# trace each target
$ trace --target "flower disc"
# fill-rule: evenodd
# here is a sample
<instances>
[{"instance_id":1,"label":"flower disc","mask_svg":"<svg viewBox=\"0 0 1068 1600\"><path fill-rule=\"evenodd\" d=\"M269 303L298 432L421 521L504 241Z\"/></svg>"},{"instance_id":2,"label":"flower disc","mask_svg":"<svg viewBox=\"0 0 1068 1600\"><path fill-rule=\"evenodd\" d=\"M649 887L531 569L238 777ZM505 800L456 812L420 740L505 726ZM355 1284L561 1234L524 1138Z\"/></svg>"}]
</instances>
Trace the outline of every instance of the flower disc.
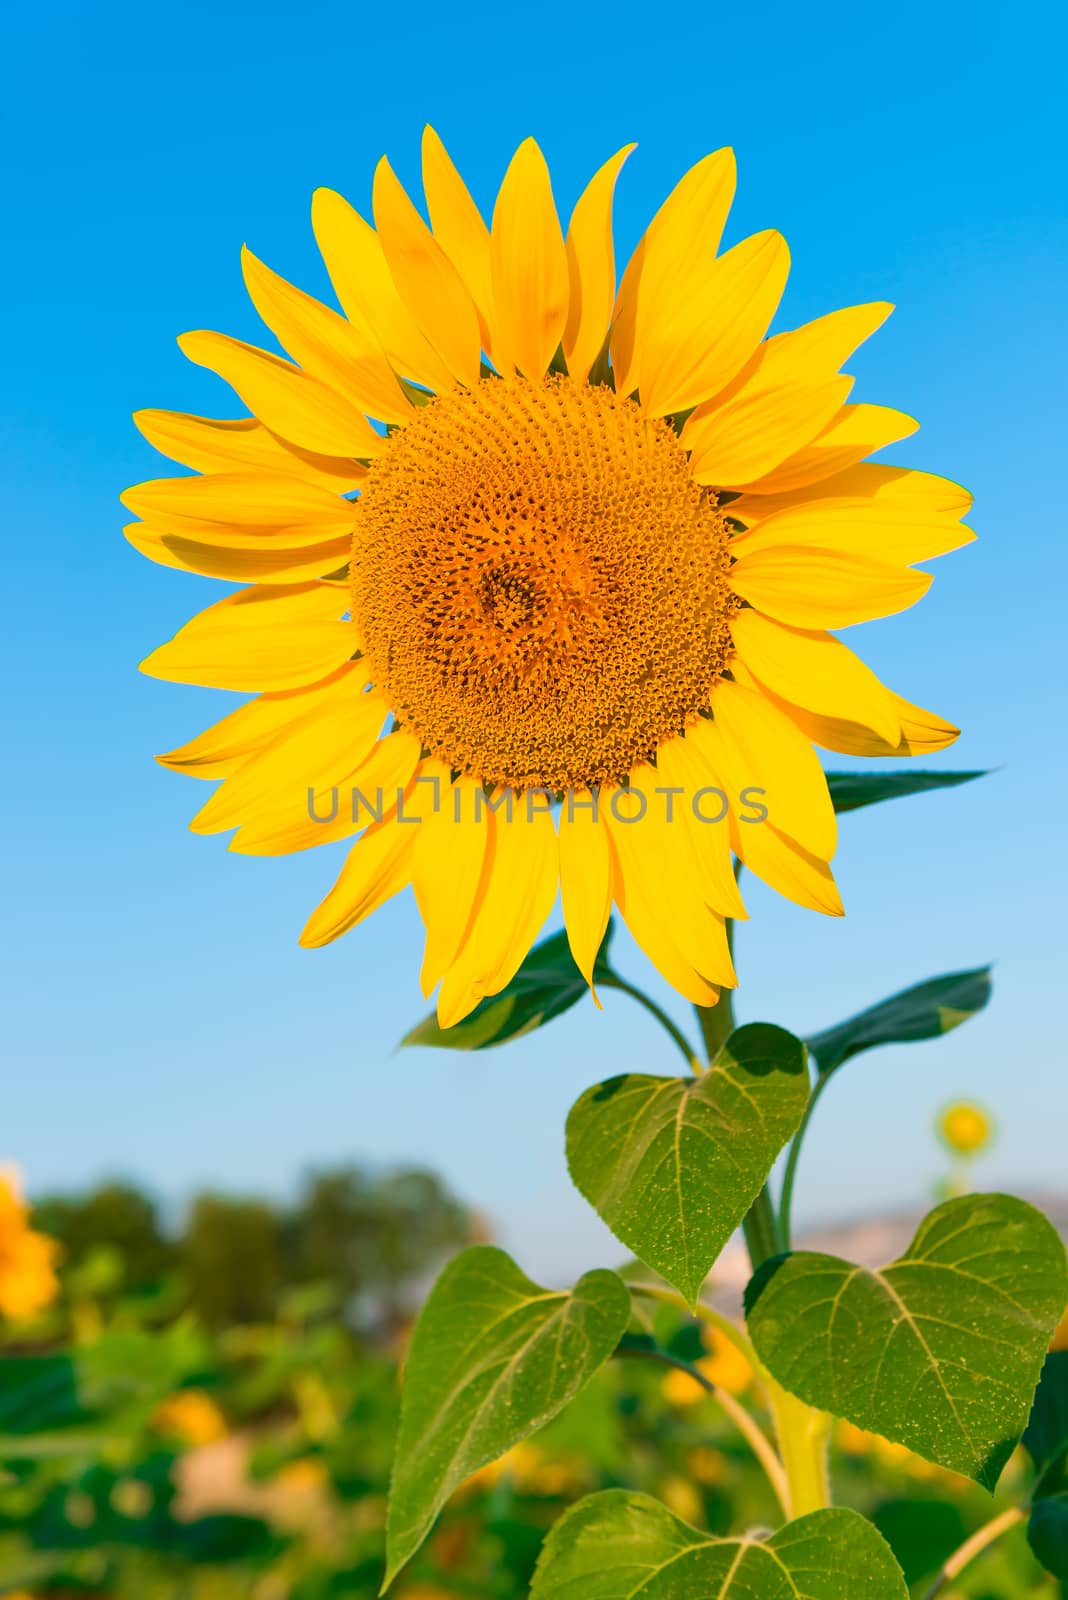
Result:
<instances>
[{"instance_id":1,"label":"flower disc","mask_svg":"<svg viewBox=\"0 0 1068 1600\"><path fill-rule=\"evenodd\" d=\"M604 387L580 388L554 375L536 384L515 377L432 399L372 466L357 505L353 567L353 617L376 685L427 749L452 767L494 784L561 790L620 780L704 710L731 650L729 620L738 606L728 590L728 526L713 494L695 484L675 431Z\"/></svg>"}]
</instances>

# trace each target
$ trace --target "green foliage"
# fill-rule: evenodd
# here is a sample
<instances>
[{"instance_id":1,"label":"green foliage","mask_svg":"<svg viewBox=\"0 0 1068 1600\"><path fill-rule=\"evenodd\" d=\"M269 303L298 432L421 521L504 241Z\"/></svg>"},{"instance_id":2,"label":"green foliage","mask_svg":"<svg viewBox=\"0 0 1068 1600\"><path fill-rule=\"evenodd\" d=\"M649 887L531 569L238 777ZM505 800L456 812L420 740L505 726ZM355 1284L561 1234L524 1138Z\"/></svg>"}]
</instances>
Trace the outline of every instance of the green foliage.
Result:
<instances>
[{"instance_id":1,"label":"green foliage","mask_svg":"<svg viewBox=\"0 0 1068 1600\"><path fill-rule=\"evenodd\" d=\"M872 1520L891 1548L902 1569L907 1583L912 1584L931 1577L964 1541L967 1530L961 1507L957 1503L932 1499L898 1498L885 1501L875 1510Z\"/></svg>"},{"instance_id":2,"label":"green foliage","mask_svg":"<svg viewBox=\"0 0 1068 1600\"><path fill-rule=\"evenodd\" d=\"M984 770L960 771L934 771L906 769L892 772L828 772L826 776L834 808L839 814L880 802L960 785L986 775Z\"/></svg>"},{"instance_id":3,"label":"green foliage","mask_svg":"<svg viewBox=\"0 0 1068 1600\"><path fill-rule=\"evenodd\" d=\"M209 1326L217 1327L236 1322L257 1322L271 1319L281 1287L280 1222L272 1208L263 1201L218 1195L201 1195L194 1204L182 1245L181 1262L189 1284L192 1305Z\"/></svg>"},{"instance_id":4,"label":"green foliage","mask_svg":"<svg viewBox=\"0 0 1068 1600\"><path fill-rule=\"evenodd\" d=\"M1055 1230L1041 1214L1017 1199L996 1195L958 1198L936 1208L921 1226L904 1256L881 1271L870 1271L830 1256L804 1252L771 1260L754 1276L746 1296L748 1326L758 1353L779 1383L806 1402L907 1446L929 1460L969 1476L991 1490L1024 1431L1045 1353L1068 1296L1064 1249Z\"/></svg>"},{"instance_id":5,"label":"green foliage","mask_svg":"<svg viewBox=\"0 0 1068 1600\"><path fill-rule=\"evenodd\" d=\"M132 1290L152 1283L175 1267L177 1256L175 1242L164 1233L154 1201L131 1184L112 1182L97 1187L84 1196L74 1197L60 1195L44 1197L35 1203L35 1225L62 1244L66 1268L76 1271L102 1250L117 1252L121 1259L123 1286Z\"/></svg>"},{"instance_id":6,"label":"green foliage","mask_svg":"<svg viewBox=\"0 0 1068 1600\"><path fill-rule=\"evenodd\" d=\"M1068 1580L1068 1490L1038 1498L1031 1510L1028 1527L1028 1538L1032 1551L1047 1571L1059 1579Z\"/></svg>"},{"instance_id":7,"label":"green foliage","mask_svg":"<svg viewBox=\"0 0 1068 1600\"><path fill-rule=\"evenodd\" d=\"M877 1046L926 1040L945 1034L980 1011L988 1002L991 990L990 967L986 967L945 975L910 987L869 1008L842 1023L809 1037L807 1043L822 1076L829 1074L854 1055Z\"/></svg>"},{"instance_id":8,"label":"green foliage","mask_svg":"<svg viewBox=\"0 0 1068 1600\"><path fill-rule=\"evenodd\" d=\"M801 1122L808 1095L805 1046L786 1031L768 1024L751 1024L732 1033L709 1070L697 1078L675 1079L633 1074L619 1076L586 1091L573 1108L567 1123L567 1156L572 1179L610 1228L639 1258L676 1286L693 1307L711 1266L756 1199L779 1152Z\"/></svg>"},{"instance_id":9,"label":"green foliage","mask_svg":"<svg viewBox=\"0 0 1068 1600\"><path fill-rule=\"evenodd\" d=\"M59 1430L79 1428L93 1444L141 1425L152 1407L199 1369L205 1358L203 1341L194 1327L185 1321L157 1334L115 1331L90 1344L62 1352L0 1360L0 1459L50 1454L71 1449L71 1437L56 1437Z\"/></svg>"},{"instance_id":10,"label":"green foliage","mask_svg":"<svg viewBox=\"0 0 1068 1600\"><path fill-rule=\"evenodd\" d=\"M1046 1568L1059 1578L1068 1579L1068 1350L1056 1350L1047 1355L1023 1442L1033 1461L1037 1475L1028 1527L1028 1537L1032 1550Z\"/></svg>"},{"instance_id":11,"label":"green foliage","mask_svg":"<svg viewBox=\"0 0 1068 1600\"><path fill-rule=\"evenodd\" d=\"M408 1358L387 1529L387 1582L420 1546L442 1504L463 1479L544 1424L575 1396L614 1350L629 1318L629 1296L620 1278L608 1271L588 1272L570 1292L550 1292L529 1281L503 1251L483 1245L460 1254L442 1274L417 1321Z\"/></svg>"},{"instance_id":12,"label":"green foliage","mask_svg":"<svg viewBox=\"0 0 1068 1600\"><path fill-rule=\"evenodd\" d=\"M857 1600L861 1575L865 1600L908 1600L901 1570L883 1539L867 1520L847 1509L821 1510L788 1524L769 1539L715 1539L684 1522L652 1498L623 1491L608 1491L584 1499L553 1526L538 1565L530 1600L623 1600L640 1594L643 1600L704 1600L705 1595L724 1600Z\"/></svg>"},{"instance_id":13,"label":"green foliage","mask_svg":"<svg viewBox=\"0 0 1068 1600\"><path fill-rule=\"evenodd\" d=\"M426 1017L401 1040L401 1045L419 1045L464 1050L478 1050L500 1045L536 1029L566 1012L588 992L588 985L575 964L564 931L547 938L531 950L507 987L501 993L482 1001L468 1017L450 1029L441 1029L433 1013ZM609 922L594 971L595 982L608 982L612 975L607 956L613 930Z\"/></svg>"}]
</instances>

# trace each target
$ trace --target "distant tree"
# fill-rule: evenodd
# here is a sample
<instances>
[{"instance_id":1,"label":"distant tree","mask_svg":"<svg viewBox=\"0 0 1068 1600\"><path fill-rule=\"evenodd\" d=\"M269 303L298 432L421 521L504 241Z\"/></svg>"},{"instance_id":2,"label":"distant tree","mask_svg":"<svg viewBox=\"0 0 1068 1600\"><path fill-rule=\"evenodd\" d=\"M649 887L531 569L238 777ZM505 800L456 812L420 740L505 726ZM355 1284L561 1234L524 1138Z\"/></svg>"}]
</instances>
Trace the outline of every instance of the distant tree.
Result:
<instances>
[{"instance_id":1,"label":"distant tree","mask_svg":"<svg viewBox=\"0 0 1068 1600\"><path fill-rule=\"evenodd\" d=\"M180 1246L181 1260L188 1283L191 1306L208 1326L219 1327L231 1324L264 1321L273 1319L284 1280L280 1248L281 1223L276 1211L265 1201L205 1194L194 1201Z\"/></svg>"},{"instance_id":2,"label":"distant tree","mask_svg":"<svg viewBox=\"0 0 1068 1600\"><path fill-rule=\"evenodd\" d=\"M136 1289L157 1282L175 1267L177 1253L173 1241L166 1237L161 1227L155 1202L132 1184L114 1181L99 1185L83 1196L47 1196L33 1203L34 1226L61 1241L65 1267L77 1269L102 1248L115 1253L122 1263L121 1286Z\"/></svg>"},{"instance_id":3,"label":"distant tree","mask_svg":"<svg viewBox=\"0 0 1068 1600\"><path fill-rule=\"evenodd\" d=\"M286 1218L285 1241L287 1277L300 1281L328 1281L336 1285L350 1310L384 1317L388 1322L404 1314L409 1301L444 1258L473 1239L479 1228L469 1212L436 1174L416 1169L374 1175L352 1166L313 1174L307 1179L297 1208Z\"/></svg>"}]
</instances>

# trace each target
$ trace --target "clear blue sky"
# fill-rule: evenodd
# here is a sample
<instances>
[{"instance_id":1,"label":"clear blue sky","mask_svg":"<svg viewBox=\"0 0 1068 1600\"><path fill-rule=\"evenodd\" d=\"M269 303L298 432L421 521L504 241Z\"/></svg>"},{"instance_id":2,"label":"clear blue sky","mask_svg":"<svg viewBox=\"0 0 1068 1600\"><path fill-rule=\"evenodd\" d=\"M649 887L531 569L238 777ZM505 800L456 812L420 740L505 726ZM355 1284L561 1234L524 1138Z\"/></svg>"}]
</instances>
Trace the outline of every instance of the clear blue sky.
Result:
<instances>
[{"instance_id":1,"label":"clear blue sky","mask_svg":"<svg viewBox=\"0 0 1068 1600\"><path fill-rule=\"evenodd\" d=\"M992 1185L1052 1184L1064 1176L1065 1074L1061 1019L1064 943L1065 269L1064 11L1054 3L997 11L961 4L654 7L232 4L23 6L5 22L4 390L6 744L4 1030L8 1065L0 1144L37 1189L128 1172L177 1201L198 1183L286 1192L306 1165L348 1159L428 1161L493 1217L528 1270L558 1277L619 1254L566 1180L561 1133L565 1110L585 1085L618 1069L675 1070L655 1027L621 997L600 1017L590 1007L504 1051L472 1057L392 1049L423 1007L416 984L420 929L407 896L326 952L299 951L296 935L341 862L336 846L275 862L236 856L185 829L205 791L151 761L225 710L228 697L142 678L135 663L222 588L142 561L122 541L119 489L164 470L128 420L141 405L233 414L229 391L178 355L174 335L202 325L260 338L238 271L241 241L313 293L327 290L308 224L312 188L331 184L363 206L381 152L414 184L421 123L432 120L487 206L514 145L533 132L547 153L565 215L588 173L627 139L641 142L620 183L616 221L625 250L678 174L707 150L732 142L741 171L732 237L772 224L786 232L794 258L781 326L857 301L889 297L899 310L856 363L857 394L919 415L923 430L888 459L943 472L973 487L980 543L940 563L931 596L907 615L857 632L854 642L899 691L959 721L966 733L941 764L1000 768L982 784L845 818L837 867L850 916L828 923L755 888L740 941L741 1015L815 1029L911 981L996 957L996 999L985 1016L943 1041L870 1055L847 1069L827 1099L800 1182L800 1212L809 1218L915 1198L939 1168L929 1122L947 1096L975 1093L996 1108L1003 1136L982 1177ZM649 977L630 949L625 970Z\"/></svg>"}]
</instances>

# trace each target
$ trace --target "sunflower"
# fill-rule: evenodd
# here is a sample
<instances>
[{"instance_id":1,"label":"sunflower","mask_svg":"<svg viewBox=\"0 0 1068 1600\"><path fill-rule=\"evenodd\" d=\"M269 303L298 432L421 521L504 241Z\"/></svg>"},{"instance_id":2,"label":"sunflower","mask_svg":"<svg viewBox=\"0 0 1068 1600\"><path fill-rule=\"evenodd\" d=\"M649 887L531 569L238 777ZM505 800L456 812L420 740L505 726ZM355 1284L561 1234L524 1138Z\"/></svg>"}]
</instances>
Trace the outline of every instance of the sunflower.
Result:
<instances>
[{"instance_id":1,"label":"sunflower","mask_svg":"<svg viewBox=\"0 0 1068 1600\"><path fill-rule=\"evenodd\" d=\"M1 1168L0 1173L0 1316L15 1320L32 1317L52 1303L59 1291L59 1283L55 1268L60 1252L55 1240L30 1228L27 1209L21 1197L17 1172L10 1168Z\"/></svg>"},{"instance_id":2,"label":"sunflower","mask_svg":"<svg viewBox=\"0 0 1068 1600\"><path fill-rule=\"evenodd\" d=\"M911 606L932 580L914 565L968 542L967 494L947 479L863 461L917 426L896 409L848 402L852 382L839 368L893 309L884 302L851 307L768 338L788 273L787 244L770 229L719 252L736 179L730 149L698 161L659 208L616 286L611 217L615 181L633 145L618 151L590 180L562 233L542 152L528 139L512 157L487 226L437 135L426 129L422 161L428 225L384 158L374 175L373 226L334 191L315 193L311 222L342 314L293 287L245 249L243 271L252 303L290 360L219 333L199 330L178 340L187 357L226 380L251 415L226 420L148 410L135 418L147 440L195 474L147 481L122 497L138 518L126 536L150 560L243 585L194 618L142 664L157 678L254 694L199 737L158 759L169 768L222 782L191 824L198 833L235 830L230 849L268 856L354 838L340 876L303 929L304 946L325 945L411 883L427 934L420 982L448 1027L510 981L560 895L571 952L588 981L614 902L640 947L679 993L704 1006L735 983L726 920L745 916L732 856L797 904L836 916L843 910L829 865L836 845L835 817L815 746L852 755L909 755L943 748L958 730L885 687L833 632Z\"/></svg>"}]
</instances>

